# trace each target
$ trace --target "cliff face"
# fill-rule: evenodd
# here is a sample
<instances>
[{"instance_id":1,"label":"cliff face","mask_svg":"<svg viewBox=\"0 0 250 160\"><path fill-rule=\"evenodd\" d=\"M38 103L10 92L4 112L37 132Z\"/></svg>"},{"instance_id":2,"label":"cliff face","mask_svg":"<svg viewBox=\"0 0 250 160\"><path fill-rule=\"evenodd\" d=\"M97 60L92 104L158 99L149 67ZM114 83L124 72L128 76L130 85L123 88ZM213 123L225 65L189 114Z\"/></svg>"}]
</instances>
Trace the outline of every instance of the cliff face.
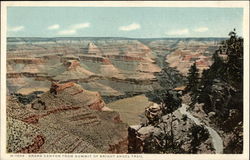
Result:
<instances>
[{"instance_id":1,"label":"cliff face","mask_svg":"<svg viewBox=\"0 0 250 160\"><path fill-rule=\"evenodd\" d=\"M71 82L61 84L57 83L52 83L51 87L49 92L44 93L41 97L34 101L31 105L33 109L41 110L42 109L51 109L47 107L49 107L54 108L52 107L58 108L58 106L69 104L68 106L89 107L89 108L101 111L105 104L101 98L100 94L98 92L94 92L86 90L84 90L81 86Z\"/></svg>"},{"instance_id":2,"label":"cliff face","mask_svg":"<svg viewBox=\"0 0 250 160\"><path fill-rule=\"evenodd\" d=\"M126 94L126 92L133 92L134 88L138 88L143 92L151 90L155 85L150 84L149 87L145 87L143 81L153 82L155 78L154 74L160 71L160 68L156 65L154 63L152 51L145 45L136 40L94 40L78 40L72 41L64 40L50 41L50 39L42 42L38 41L33 41L31 37L31 41L27 40L17 39L23 42L18 42L12 41L8 47L8 52L7 56L8 60L8 71L7 75L8 79L9 92L12 93L17 92L20 88L30 88L34 87L41 88L47 88L51 87L48 85L50 81L70 82L75 82L84 86L88 86L89 90L97 91L95 86L103 86L103 88L110 88L114 92L102 92L100 93L106 96L118 96ZM119 88L120 83L127 85L134 86L124 91L123 88ZM16 80L19 79L27 83L21 87ZM26 42L30 42L27 45ZM25 54L26 52L30 54ZM93 85L88 85L90 83Z\"/></svg>"},{"instance_id":3,"label":"cliff face","mask_svg":"<svg viewBox=\"0 0 250 160\"><path fill-rule=\"evenodd\" d=\"M215 152L212 146L212 142L210 138L208 138L208 131L202 126L198 126L193 120L189 118L185 115L181 113L180 108L172 113L158 117L161 115L160 108L157 108L157 104L148 107L145 111L146 116L149 118L148 122L141 125L130 126L128 130L128 139L129 143L128 150L129 153L213 153ZM201 137L205 139L197 139L193 137ZM195 132L198 128L199 132Z\"/></svg>"},{"instance_id":4,"label":"cliff face","mask_svg":"<svg viewBox=\"0 0 250 160\"><path fill-rule=\"evenodd\" d=\"M85 90L75 83L70 82L62 84L52 83L50 91L44 93L30 105L25 105L19 104L14 98L9 98L7 103L8 129L8 152L15 153L110 153L127 153L127 125L121 121L118 113L108 109L98 93ZM24 135L32 135L31 137L23 136ZM14 142L17 145L13 145Z\"/></svg>"},{"instance_id":5,"label":"cliff face","mask_svg":"<svg viewBox=\"0 0 250 160\"><path fill-rule=\"evenodd\" d=\"M199 43L200 40L190 43L188 39L181 41L177 39L171 40L156 40L152 39L147 41L131 39L122 39L102 38L98 39L86 38L49 38L42 41L31 38L25 38L15 39L8 43L7 59L8 57L7 70L7 83L9 96L12 93L16 94L17 100L13 101L8 98L8 116L9 152L34 153L128 153L128 141L127 124L123 123L118 113L106 107L105 102L110 102L115 100L149 92L165 86L172 88L180 82L181 83L183 77L178 72L168 67L177 67L182 65L177 62L182 55L183 63L191 59L175 49L179 48L185 51L188 47L192 51L196 48L204 48L200 51L209 50L210 43ZM129 152L145 153L150 151L150 147L159 147L157 143L158 135L169 139L169 133L174 139L178 143L170 145L179 147L186 152L190 148L189 128L183 124L192 125L192 122L188 120L184 122L177 111L173 116L167 115L162 117L162 121L155 126L150 124L145 125L129 129ZM123 114L126 118L127 110L133 111L138 105L131 104L130 107L123 110ZM163 69L166 58L169 63L166 70L161 70ZM141 116L141 109L139 114L136 112L130 115ZM130 120L134 123L140 121L139 117L135 120ZM12 143L18 143L17 148L11 146ZM181 132L185 132L185 136L181 137ZM205 65L202 60L198 65ZM31 138L24 137L27 133ZM183 131L179 126L184 126ZM19 135L13 137L14 133ZM164 142L170 144L169 140ZM122 102L127 106L127 102ZM20 124L21 127L14 126ZM28 131L23 129L28 127ZM152 146L150 145L153 138ZM168 128L172 126L175 128Z\"/></svg>"},{"instance_id":6,"label":"cliff face","mask_svg":"<svg viewBox=\"0 0 250 160\"><path fill-rule=\"evenodd\" d=\"M40 64L44 64L45 62L43 59L39 58L23 58L20 57L16 58L10 58L7 60L7 64L38 64L36 65Z\"/></svg>"},{"instance_id":7,"label":"cliff face","mask_svg":"<svg viewBox=\"0 0 250 160\"><path fill-rule=\"evenodd\" d=\"M177 49L171 52L166 58L166 62L169 63L169 66L174 68L175 67L181 73L186 76L188 71L188 69L195 61L197 66L200 71L201 74L203 69L208 69L210 65L211 67L212 61L212 56L217 47L218 46L217 41L207 41L203 42L193 40L189 41L180 41L176 44L177 48Z\"/></svg>"},{"instance_id":8,"label":"cliff face","mask_svg":"<svg viewBox=\"0 0 250 160\"><path fill-rule=\"evenodd\" d=\"M142 40L119 38L46 38L39 39L33 38L9 38L7 53L7 72L9 93L13 93L19 91L19 89L36 87L39 88L50 88L50 81L54 81L67 82L71 81L79 84L84 87L88 87L88 90L96 91L96 86L103 86L103 88L110 88L111 92L106 91L101 93L102 96L118 97L121 95L140 94L160 88L161 82L158 82L158 78L157 74L160 73L163 67L174 67L182 73L182 67L187 68L195 58L199 58L197 65L205 67L209 65L211 54L215 45L216 40L199 39L195 40L183 39L168 39L156 40L152 39ZM171 86L181 79L179 78L175 80L171 77L177 77L169 74L164 82ZM162 65L165 60L170 64ZM190 53L191 57L186 54Z\"/></svg>"}]
</instances>

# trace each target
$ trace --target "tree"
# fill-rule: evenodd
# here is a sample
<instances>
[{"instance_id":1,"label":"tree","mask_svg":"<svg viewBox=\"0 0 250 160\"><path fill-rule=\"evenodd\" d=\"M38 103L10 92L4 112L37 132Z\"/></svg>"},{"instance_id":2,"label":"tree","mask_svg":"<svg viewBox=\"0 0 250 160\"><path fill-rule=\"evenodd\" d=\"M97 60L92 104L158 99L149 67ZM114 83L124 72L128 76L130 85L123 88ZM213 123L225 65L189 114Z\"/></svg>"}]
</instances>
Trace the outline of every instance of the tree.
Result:
<instances>
[{"instance_id":1,"label":"tree","mask_svg":"<svg viewBox=\"0 0 250 160\"><path fill-rule=\"evenodd\" d=\"M177 109L181 106L182 101L180 97L180 95L177 91L167 90L156 90L152 92L147 94L148 99L158 104L162 105L162 109L163 115L165 115L169 113L171 113Z\"/></svg>"},{"instance_id":2,"label":"tree","mask_svg":"<svg viewBox=\"0 0 250 160\"><path fill-rule=\"evenodd\" d=\"M191 133L190 137L192 141L191 142L191 151L189 152L193 153L197 153L198 149L198 148L201 144L201 143L206 141L209 137L209 135L208 131L204 126L194 125L190 128Z\"/></svg>"},{"instance_id":3,"label":"tree","mask_svg":"<svg viewBox=\"0 0 250 160\"><path fill-rule=\"evenodd\" d=\"M224 121L231 125L227 128L231 131L235 125L242 121L243 111L243 38L237 36L235 29L229 33L230 37L226 40L222 41L220 46L213 55L213 63L209 69L203 71L200 82L199 87L199 92L197 97L198 103L204 103L203 109L207 113L211 112L215 112L217 120L215 122L223 127L227 126ZM236 110L238 117L230 117L235 120L229 120L230 110Z\"/></svg>"},{"instance_id":4,"label":"tree","mask_svg":"<svg viewBox=\"0 0 250 160\"><path fill-rule=\"evenodd\" d=\"M222 51L224 51L228 56L227 69L227 73L229 82L233 85L238 85L238 83L242 83L243 79L243 38L237 36L236 31L235 29L229 33L230 38L227 40L223 42L223 46Z\"/></svg>"},{"instance_id":5,"label":"tree","mask_svg":"<svg viewBox=\"0 0 250 160\"><path fill-rule=\"evenodd\" d=\"M196 68L196 63L192 63L194 64L190 67L187 78L188 81L187 86L185 90L186 92L190 92L192 103L191 105L195 103L196 102L196 98L198 93L199 79L199 71L197 67Z\"/></svg>"},{"instance_id":6,"label":"tree","mask_svg":"<svg viewBox=\"0 0 250 160\"><path fill-rule=\"evenodd\" d=\"M198 84L199 82L198 77L199 79L199 75L198 71L199 72L196 66L196 63L193 63L193 64L190 68L189 70L187 80L188 78L188 83L186 89L188 91L194 92L193 93L197 91Z\"/></svg>"},{"instance_id":7,"label":"tree","mask_svg":"<svg viewBox=\"0 0 250 160\"><path fill-rule=\"evenodd\" d=\"M149 97L149 100L159 104L162 106L162 111L163 115L170 114L171 119L170 124L171 129L170 130L170 135L166 135L165 133L165 141L171 142L170 143L171 148L175 148L174 142L173 125L173 112L179 108L181 106L182 102L181 98L179 97L181 96L177 91L167 90L158 90L148 94L147 97ZM169 143L167 143L163 148L167 147L165 146L168 145L169 147Z\"/></svg>"},{"instance_id":8,"label":"tree","mask_svg":"<svg viewBox=\"0 0 250 160\"><path fill-rule=\"evenodd\" d=\"M210 95L212 91L212 86L213 86L215 81L221 80L226 81L226 74L225 76L226 71L224 70L226 70L225 66L226 66L222 59L220 58L221 50L219 49L215 51L212 57L213 61L213 63L210 67L209 69L203 70L198 87L198 91L195 98L194 102L196 101L199 103L205 103L205 104L207 107L207 111L211 111L208 106L210 106L212 105L209 100L210 100L211 96Z\"/></svg>"}]
</instances>

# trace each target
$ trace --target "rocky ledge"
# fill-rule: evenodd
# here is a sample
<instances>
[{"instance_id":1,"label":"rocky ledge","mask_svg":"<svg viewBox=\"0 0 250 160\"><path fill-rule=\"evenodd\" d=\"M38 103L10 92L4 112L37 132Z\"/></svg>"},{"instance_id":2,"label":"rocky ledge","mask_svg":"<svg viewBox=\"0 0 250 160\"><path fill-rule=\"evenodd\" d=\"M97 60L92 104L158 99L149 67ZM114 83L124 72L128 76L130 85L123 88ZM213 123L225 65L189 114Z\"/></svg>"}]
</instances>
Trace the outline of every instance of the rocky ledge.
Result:
<instances>
[{"instance_id":1,"label":"rocky ledge","mask_svg":"<svg viewBox=\"0 0 250 160\"><path fill-rule=\"evenodd\" d=\"M128 149L127 133L128 125L122 122L119 114L106 107L99 93L85 90L78 85L72 82L60 84L54 82L51 86L50 91L44 93L37 99L30 104L26 105L20 104L17 100L12 97L8 97L7 112L8 121L7 123L8 143L7 149L9 153L127 153Z\"/></svg>"},{"instance_id":2,"label":"rocky ledge","mask_svg":"<svg viewBox=\"0 0 250 160\"><path fill-rule=\"evenodd\" d=\"M128 149L129 153L214 153L214 148L213 150L211 139L209 136L207 129L203 126L199 126L192 120L187 117L187 115L182 114L179 109L178 109L171 113L164 115L162 115L161 107L157 104L153 104L145 109L145 114L148 119L146 123L140 125L130 126L128 130L128 136L129 144Z\"/></svg>"}]
</instances>

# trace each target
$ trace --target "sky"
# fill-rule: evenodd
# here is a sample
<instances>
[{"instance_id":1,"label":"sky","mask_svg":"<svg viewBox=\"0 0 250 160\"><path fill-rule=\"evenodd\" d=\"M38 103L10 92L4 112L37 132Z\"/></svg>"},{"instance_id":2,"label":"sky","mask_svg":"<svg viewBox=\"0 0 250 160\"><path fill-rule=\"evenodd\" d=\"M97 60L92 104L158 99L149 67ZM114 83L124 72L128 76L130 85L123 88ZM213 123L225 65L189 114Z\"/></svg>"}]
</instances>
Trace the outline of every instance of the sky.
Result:
<instances>
[{"instance_id":1,"label":"sky","mask_svg":"<svg viewBox=\"0 0 250 160\"><path fill-rule=\"evenodd\" d=\"M228 37L228 33L235 27L238 35L242 36L243 24L243 8L201 8L151 7L7 7L7 36L10 37L118 37L141 38L153 38L176 37Z\"/></svg>"}]
</instances>

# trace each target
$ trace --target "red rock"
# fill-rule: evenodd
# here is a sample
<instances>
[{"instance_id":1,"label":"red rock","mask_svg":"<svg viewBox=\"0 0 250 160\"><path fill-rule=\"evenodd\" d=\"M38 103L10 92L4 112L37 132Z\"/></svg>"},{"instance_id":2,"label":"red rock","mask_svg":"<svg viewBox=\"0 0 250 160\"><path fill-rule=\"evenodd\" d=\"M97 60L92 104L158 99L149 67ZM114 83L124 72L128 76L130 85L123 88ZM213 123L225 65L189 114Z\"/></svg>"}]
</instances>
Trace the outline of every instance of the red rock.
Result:
<instances>
[{"instance_id":1,"label":"red rock","mask_svg":"<svg viewBox=\"0 0 250 160\"><path fill-rule=\"evenodd\" d=\"M40 58L9 58L7 61L8 64L13 64L11 63L16 64L43 64L46 62L42 59Z\"/></svg>"},{"instance_id":2,"label":"red rock","mask_svg":"<svg viewBox=\"0 0 250 160\"><path fill-rule=\"evenodd\" d=\"M38 123L40 118L47 116L51 114L54 114L58 112L69 110L75 110L80 108L81 107L69 106L61 106L63 107L59 107L56 109L50 110L45 113L41 113L36 115L32 115L23 119L22 121L30 124L36 124Z\"/></svg>"},{"instance_id":3,"label":"red rock","mask_svg":"<svg viewBox=\"0 0 250 160\"><path fill-rule=\"evenodd\" d=\"M90 109L95 110L101 111L104 106L105 103L101 100L98 101L88 106Z\"/></svg>"},{"instance_id":4,"label":"red rock","mask_svg":"<svg viewBox=\"0 0 250 160\"><path fill-rule=\"evenodd\" d=\"M34 138L33 142L34 143L30 145L24 148L23 148L19 151L16 153L37 153L45 142L45 137L42 135L38 135Z\"/></svg>"},{"instance_id":5,"label":"red rock","mask_svg":"<svg viewBox=\"0 0 250 160\"><path fill-rule=\"evenodd\" d=\"M66 64L68 68L67 70L75 70L78 66L79 68L80 64L79 61L74 60L72 61L68 61Z\"/></svg>"},{"instance_id":6,"label":"red rock","mask_svg":"<svg viewBox=\"0 0 250 160\"><path fill-rule=\"evenodd\" d=\"M108 153L128 153L128 139L126 138L122 140L115 144L110 144L109 147Z\"/></svg>"},{"instance_id":7,"label":"red rock","mask_svg":"<svg viewBox=\"0 0 250 160\"><path fill-rule=\"evenodd\" d=\"M120 115L118 115L114 117L113 120L114 122L119 123L123 121L120 119Z\"/></svg>"},{"instance_id":8,"label":"red rock","mask_svg":"<svg viewBox=\"0 0 250 160\"><path fill-rule=\"evenodd\" d=\"M53 82L52 83L50 91L52 93L56 93L57 95L58 92L70 87L71 87L75 85L75 83L71 82L61 84Z\"/></svg>"}]
</instances>

